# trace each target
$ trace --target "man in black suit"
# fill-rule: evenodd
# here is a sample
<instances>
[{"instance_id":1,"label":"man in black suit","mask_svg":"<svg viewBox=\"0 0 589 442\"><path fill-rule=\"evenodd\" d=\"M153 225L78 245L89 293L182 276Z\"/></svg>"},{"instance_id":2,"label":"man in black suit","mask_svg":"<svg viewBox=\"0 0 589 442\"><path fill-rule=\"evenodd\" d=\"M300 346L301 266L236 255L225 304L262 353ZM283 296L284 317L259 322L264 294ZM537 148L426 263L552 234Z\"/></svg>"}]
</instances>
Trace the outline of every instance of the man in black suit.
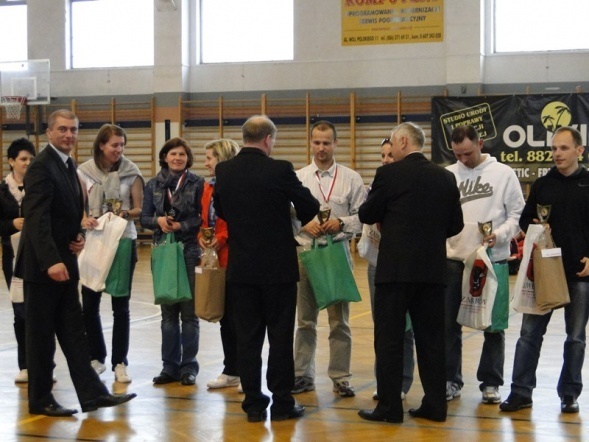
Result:
<instances>
[{"instance_id":1,"label":"man in black suit","mask_svg":"<svg viewBox=\"0 0 589 442\"><path fill-rule=\"evenodd\" d=\"M380 223L381 237L375 277L375 347L377 366L377 383L379 402L374 410L362 410L358 413L363 419L399 423L403 421L403 409L401 397L403 373L403 352L406 311L410 314L414 331L419 372L425 394L420 408L408 410L411 415L436 421L445 421L447 410L445 390L444 291L446 280L446 239L459 233L464 226L456 181L453 174L429 162L421 152L425 142L424 130L412 123L402 123L393 130L391 137L394 162L379 168L366 201L359 209L360 221L367 224Z\"/></svg>"},{"instance_id":2,"label":"man in black suit","mask_svg":"<svg viewBox=\"0 0 589 442\"><path fill-rule=\"evenodd\" d=\"M51 416L71 416L78 410L61 407L52 395L52 379L56 337L65 355L72 380L83 412L120 404L134 398L135 394L111 395L91 366L79 299L77 254L83 249L85 240L81 228L83 209L83 193L70 153L76 145L79 123L76 115L68 110L59 110L49 115L47 133L49 143L29 166L24 182L26 193L23 203L23 214L26 218L16 261L15 274L24 280L26 334L26 352L29 381L28 385L29 413Z\"/></svg>"},{"instance_id":3,"label":"man in black suit","mask_svg":"<svg viewBox=\"0 0 589 442\"><path fill-rule=\"evenodd\" d=\"M293 337L296 303L297 283L299 276L296 250L291 217L293 205L297 216L304 226L318 213L319 203L297 178L291 163L269 158L275 142L277 129L267 116L258 115L247 119L242 128L244 146L234 159L217 164L214 204L217 215L227 222L230 245L227 272L227 291L233 310L238 343L238 359L240 377L245 396L242 406L250 422L260 422L266 418L269 398L261 392L262 361L261 354L266 331L269 339L269 352L267 368L267 386L272 393L271 420L282 420L301 417L305 407L297 406L291 394L294 384Z\"/></svg>"}]
</instances>

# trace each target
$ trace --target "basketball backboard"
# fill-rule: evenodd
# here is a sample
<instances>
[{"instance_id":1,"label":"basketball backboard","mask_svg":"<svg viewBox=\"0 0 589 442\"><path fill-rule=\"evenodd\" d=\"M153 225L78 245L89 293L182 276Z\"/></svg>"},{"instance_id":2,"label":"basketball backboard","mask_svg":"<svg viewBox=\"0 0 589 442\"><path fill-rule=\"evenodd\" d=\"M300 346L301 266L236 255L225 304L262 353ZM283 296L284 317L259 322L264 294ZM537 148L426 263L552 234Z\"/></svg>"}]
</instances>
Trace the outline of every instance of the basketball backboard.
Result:
<instances>
[{"instance_id":1,"label":"basketball backboard","mask_svg":"<svg viewBox=\"0 0 589 442\"><path fill-rule=\"evenodd\" d=\"M50 59L39 59L37 60L30 60L7 62L0 62L0 96L23 96L27 98L27 105L41 105L50 104Z\"/></svg>"}]
</instances>

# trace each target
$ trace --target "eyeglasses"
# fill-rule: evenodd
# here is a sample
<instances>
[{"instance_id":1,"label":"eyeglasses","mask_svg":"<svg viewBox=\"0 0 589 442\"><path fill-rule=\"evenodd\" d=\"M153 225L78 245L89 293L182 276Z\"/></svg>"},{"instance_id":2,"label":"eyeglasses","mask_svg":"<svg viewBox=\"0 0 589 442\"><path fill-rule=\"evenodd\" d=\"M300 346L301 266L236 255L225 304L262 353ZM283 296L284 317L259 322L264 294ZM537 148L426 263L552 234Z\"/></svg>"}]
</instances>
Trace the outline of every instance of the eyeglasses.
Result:
<instances>
[{"instance_id":1,"label":"eyeglasses","mask_svg":"<svg viewBox=\"0 0 589 442\"><path fill-rule=\"evenodd\" d=\"M386 144L391 144L391 142L390 138L384 138L381 143L381 147Z\"/></svg>"}]
</instances>

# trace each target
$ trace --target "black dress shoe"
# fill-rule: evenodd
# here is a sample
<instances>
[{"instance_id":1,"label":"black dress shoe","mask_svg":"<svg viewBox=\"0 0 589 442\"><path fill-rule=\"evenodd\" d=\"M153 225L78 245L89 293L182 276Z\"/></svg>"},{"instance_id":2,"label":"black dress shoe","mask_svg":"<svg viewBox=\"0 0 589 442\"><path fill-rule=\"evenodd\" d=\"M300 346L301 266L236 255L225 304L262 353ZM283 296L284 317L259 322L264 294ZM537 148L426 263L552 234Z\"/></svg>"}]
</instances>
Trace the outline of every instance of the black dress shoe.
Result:
<instances>
[{"instance_id":1,"label":"black dress shoe","mask_svg":"<svg viewBox=\"0 0 589 442\"><path fill-rule=\"evenodd\" d=\"M409 409L409 414L414 417L418 418L422 418L438 422L445 422L446 420L446 416L444 415L437 415L422 409L424 408L422 407L415 409Z\"/></svg>"},{"instance_id":2,"label":"black dress shoe","mask_svg":"<svg viewBox=\"0 0 589 442\"><path fill-rule=\"evenodd\" d=\"M29 411L30 414L51 416L52 417L68 417L76 414L79 410L65 408L60 405L56 402L55 402L42 407L31 407Z\"/></svg>"},{"instance_id":3,"label":"black dress shoe","mask_svg":"<svg viewBox=\"0 0 589 442\"><path fill-rule=\"evenodd\" d=\"M531 408L533 404L532 398L528 398L515 393L510 393L507 399L499 405L500 410L507 412L511 412L520 410L526 408Z\"/></svg>"},{"instance_id":4,"label":"black dress shoe","mask_svg":"<svg viewBox=\"0 0 589 442\"><path fill-rule=\"evenodd\" d=\"M265 410L251 410L247 412L247 418L248 422L260 422L266 420L267 416L267 411Z\"/></svg>"},{"instance_id":5,"label":"black dress shoe","mask_svg":"<svg viewBox=\"0 0 589 442\"><path fill-rule=\"evenodd\" d=\"M579 405L577 401L574 397L569 395L566 395L561 398L561 412L566 413L578 413L579 411Z\"/></svg>"},{"instance_id":6,"label":"black dress shoe","mask_svg":"<svg viewBox=\"0 0 589 442\"><path fill-rule=\"evenodd\" d=\"M196 380L196 376L194 374L188 373L183 373L181 377L181 381L180 381L182 385L195 385Z\"/></svg>"},{"instance_id":7,"label":"black dress shoe","mask_svg":"<svg viewBox=\"0 0 589 442\"><path fill-rule=\"evenodd\" d=\"M97 410L99 408L110 407L122 404L131 400L137 396L134 392L130 394L124 394L120 395L108 394L102 395L95 399L82 403L81 406L83 412L88 412Z\"/></svg>"},{"instance_id":8,"label":"black dress shoe","mask_svg":"<svg viewBox=\"0 0 589 442\"><path fill-rule=\"evenodd\" d=\"M305 409L305 407L298 405L294 405L292 409L287 412L283 413L271 413L271 421L280 421L297 418L303 416Z\"/></svg>"},{"instance_id":9,"label":"black dress shoe","mask_svg":"<svg viewBox=\"0 0 589 442\"><path fill-rule=\"evenodd\" d=\"M357 413L360 417L366 420L393 423L403 423L403 417L398 418L388 417L380 414L374 410L361 410Z\"/></svg>"},{"instance_id":10,"label":"black dress shoe","mask_svg":"<svg viewBox=\"0 0 589 442\"><path fill-rule=\"evenodd\" d=\"M178 381L178 379L162 371L159 375L153 378L153 383L156 384L166 384Z\"/></svg>"}]
</instances>

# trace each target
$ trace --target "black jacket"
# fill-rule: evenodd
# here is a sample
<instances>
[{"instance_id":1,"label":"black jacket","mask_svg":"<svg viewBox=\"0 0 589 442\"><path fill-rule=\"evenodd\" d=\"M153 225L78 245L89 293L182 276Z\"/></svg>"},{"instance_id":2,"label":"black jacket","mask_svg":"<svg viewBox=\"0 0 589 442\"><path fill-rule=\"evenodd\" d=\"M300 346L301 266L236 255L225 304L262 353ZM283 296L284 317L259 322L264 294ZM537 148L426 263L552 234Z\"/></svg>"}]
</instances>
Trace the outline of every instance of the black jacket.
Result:
<instances>
[{"instance_id":1,"label":"black jacket","mask_svg":"<svg viewBox=\"0 0 589 442\"><path fill-rule=\"evenodd\" d=\"M454 174L432 163L420 153L411 153L402 160L383 166L378 169L371 189L364 204L359 209L360 221L367 224L381 223L381 238L375 278L376 283L400 282L446 284L446 238L456 235L464 228L459 192Z\"/></svg>"},{"instance_id":2,"label":"black jacket","mask_svg":"<svg viewBox=\"0 0 589 442\"><path fill-rule=\"evenodd\" d=\"M216 181L214 193L214 205L217 215L228 223L229 253L227 272L227 280L232 283L263 284L294 283L299 279L296 245L291 222L291 201L298 216L304 226L318 213L319 203L298 179L290 162L272 159L264 154L260 149L244 147L234 159L221 162L216 166Z\"/></svg>"},{"instance_id":3,"label":"black jacket","mask_svg":"<svg viewBox=\"0 0 589 442\"><path fill-rule=\"evenodd\" d=\"M589 277L580 278L575 274L584 268L580 261L584 257L589 257L589 171L582 166L570 176L564 176L554 167L544 176L537 179L532 185L529 196L520 219L520 227L526 232L529 224L533 223L534 218L538 219L537 210L537 205L551 205L551 212L548 220L551 230L555 245L561 248L563 261L567 280L576 281L589 281Z\"/></svg>"}]
</instances>

